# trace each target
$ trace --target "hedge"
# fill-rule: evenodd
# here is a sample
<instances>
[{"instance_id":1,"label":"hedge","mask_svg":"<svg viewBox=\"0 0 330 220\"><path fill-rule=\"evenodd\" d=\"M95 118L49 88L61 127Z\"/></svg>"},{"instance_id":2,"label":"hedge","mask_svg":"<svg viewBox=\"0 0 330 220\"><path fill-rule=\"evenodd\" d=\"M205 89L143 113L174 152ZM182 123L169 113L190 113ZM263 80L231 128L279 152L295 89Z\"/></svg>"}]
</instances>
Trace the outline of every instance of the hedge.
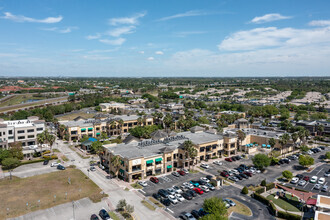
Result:
<instances>
[{"instance_id":1,"label":"hedge","mask_svg":"<svg viewBox=\"0 0 330 220\"><path fill-rule=\"evenodd\" d=\"M44 160L47 160L58 159L57 155L53 155L49 156L43 156Z\"/></svg>"},{"instance_id":2,"label":"hedge","mask_svg":"<svg viewBox=\"0 0 330 220\"><path fill-rule=\"evenodd\" d=\"M45 159L38 159L34 160L30 160L21 162L20 165L32 164L33 163L43 162Z\"/></svg>"},{"instance_id":3,"label":"hedge","mask_svg":"<svg viewBox=\"0 0 330 220\"><path fill-rule=\"evenodd\" d=\"M256 190L255 193L259 194L264 193L264 187L261 188Z\"/></svg>"},{"instance_id":4,"label":"hedge","mask_svg":"<svg viewBox=\"0 0 330 220\"><path fill-rule=\"evenodd\" d=\"M266 191L267 191L274 188L275 186L275 184L274 183L270 183L266 185Z\"/></svg>"},{"instance_id":5,"label":"hedge","mask_svg":"<svg viewBox=\"0 0 330 220\"><path fill-rule=\"evenodd\" d=\"M301 216L294 214L286 212L280 211L278 211L278 215L277 216L281 218L293 220L300 220L301 218Z\"/></svg>"},{"instance_id":6,"label":"hedge","mask_svg":"<svg viewBox=\"0 0 330 220\"><path fill-rule=\"evenodd\" d=\"M259 201L263 203L269 207L274 214L275 214L277 209L276 209L275 205L266 198L260 195L261 194L254 193L253 195L253 199L254 198Z\"/></svg>"}]
</instances>

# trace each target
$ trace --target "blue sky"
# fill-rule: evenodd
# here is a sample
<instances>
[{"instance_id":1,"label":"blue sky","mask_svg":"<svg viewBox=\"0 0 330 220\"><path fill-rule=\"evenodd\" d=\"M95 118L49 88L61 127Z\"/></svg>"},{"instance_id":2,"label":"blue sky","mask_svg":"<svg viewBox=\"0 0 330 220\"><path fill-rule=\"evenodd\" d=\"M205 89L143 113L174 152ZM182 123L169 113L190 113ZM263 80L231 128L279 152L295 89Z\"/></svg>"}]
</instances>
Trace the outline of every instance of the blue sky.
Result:
<instances>
[{"instance_id":1,"label":"blue sky","mask_svg":"<svg viewBox=\"0 0 330 220\"><path fill-rule=\"evenodd\" d=\"M0 0L0 76L79 76L136 77L151 76L168 77L179 76L214 77L249 76L330 76L330 1L320 0L203 0L168 0L164 1L146 0L117 1L103 0L94 1L90 0Z\"/></svg>"}]
</instances>

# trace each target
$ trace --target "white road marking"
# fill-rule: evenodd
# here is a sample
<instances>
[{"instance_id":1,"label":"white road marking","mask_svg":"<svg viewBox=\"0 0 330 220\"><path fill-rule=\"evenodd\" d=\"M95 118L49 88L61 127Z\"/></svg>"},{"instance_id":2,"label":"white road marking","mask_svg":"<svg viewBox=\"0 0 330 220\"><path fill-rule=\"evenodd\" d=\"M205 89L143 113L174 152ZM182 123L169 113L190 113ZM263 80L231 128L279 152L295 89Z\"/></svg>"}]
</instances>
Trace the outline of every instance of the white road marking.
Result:
<instances>
[{"instance_id":1,"label":"white road marking","mask_svg":"<svg viewBox=\"0 0 330 220\"><path fill-rule=\"evenodd\" d=\"M172 213L175 213L170 209L168 208L166 209Z\"/></svg>"},{"instance_id":2,"label":"white road marking","mask_svg":"<svg viewBox=\"0 0 330 220\"><path fill-rule=\"evenodd\" d=\"M315 174L317 175L324 169L322 168Z\"/></svg>"},{"instance_id":3,"label":"white road marking","mask_svg":"<svg viewBox=\"0 0 330 220\"><path fill-rule=\"evenodd\" d=\"M141 189L140 191L145 194L147 193Z\"/></svg>"},{"instance_id":4,"label":"white road marking","mask_svg":"<svg viewBox=\"0 0 330 220\"><path fill-rule=\"evenodd\" d=\"M307 182L303 188L305 188L308 184L308 182Z\"/></svg>"}]
</instances>

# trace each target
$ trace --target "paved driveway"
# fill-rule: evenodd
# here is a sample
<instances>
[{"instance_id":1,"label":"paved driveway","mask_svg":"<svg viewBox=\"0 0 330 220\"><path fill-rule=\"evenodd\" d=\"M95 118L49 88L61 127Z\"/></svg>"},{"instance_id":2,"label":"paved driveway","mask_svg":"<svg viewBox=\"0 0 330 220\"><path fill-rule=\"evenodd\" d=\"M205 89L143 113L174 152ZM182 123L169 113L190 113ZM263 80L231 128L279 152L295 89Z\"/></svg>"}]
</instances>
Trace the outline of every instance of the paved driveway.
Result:
<instances>
[{"instance_id":1,"label":"paved driveway","mask_svg":"<svg viewBox=\"0 0 330 220\"><path fill-rule=\"evenodd\" d=\"M12 175L15 176L22 178L38 175L47 173L54 172L58 171L56 167L50 167L51 161L50 161L48 165L43 165L43 162L30 164L24 165L18 167L13 170ZM6 173L6 176L10 174L8 173Z\"/></svg>"}]
</instances>

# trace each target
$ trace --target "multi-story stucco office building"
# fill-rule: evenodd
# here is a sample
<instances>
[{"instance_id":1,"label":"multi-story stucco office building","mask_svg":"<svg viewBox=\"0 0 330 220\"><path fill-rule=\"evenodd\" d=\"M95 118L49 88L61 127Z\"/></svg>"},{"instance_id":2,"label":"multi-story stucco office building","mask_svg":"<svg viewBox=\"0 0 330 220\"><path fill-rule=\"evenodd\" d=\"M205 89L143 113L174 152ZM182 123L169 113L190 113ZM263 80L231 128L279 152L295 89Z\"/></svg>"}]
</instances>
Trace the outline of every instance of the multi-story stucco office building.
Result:
<instances>
[{"instance_id":1,"label":"multi-story stucco office building","mask_svg":"<svg viewBox=\"0 0 330 220\"><path fill-rule=\"evenodd\" d=\"M45 121L43 120L39 120L39 118L35 116L30 116L32 117L28 117L26 120L21 120L5 121L2 119L0 119L0 148L4 148L7 149L9 148L9 144L17 141L21 142L23 147L26 146L34 145L38 144L36 142L37 134L42 133L45 129Z\"/></svg>"},{"instance_id":2,"label":"multi-story stucco office building","mask_svg":"<svg viewBox=\"0 0 330 220\"><path fill-rule=\"evenodd\" d=\"M85 135L89 137L96 137L96 138L100 136L102 132L106 132L109 136L118 135L128 132L130 128L138 126L138 118L141 116L135 115L117 115L113 117L110 117L86 119L79 117L77 119L70 121L60 121L59 123L64 125L67 129L66 131L69 136L69 141L76 141ZM153 125L153 117L145 117L141 125Z\"/></svg>"}]
</instances>

